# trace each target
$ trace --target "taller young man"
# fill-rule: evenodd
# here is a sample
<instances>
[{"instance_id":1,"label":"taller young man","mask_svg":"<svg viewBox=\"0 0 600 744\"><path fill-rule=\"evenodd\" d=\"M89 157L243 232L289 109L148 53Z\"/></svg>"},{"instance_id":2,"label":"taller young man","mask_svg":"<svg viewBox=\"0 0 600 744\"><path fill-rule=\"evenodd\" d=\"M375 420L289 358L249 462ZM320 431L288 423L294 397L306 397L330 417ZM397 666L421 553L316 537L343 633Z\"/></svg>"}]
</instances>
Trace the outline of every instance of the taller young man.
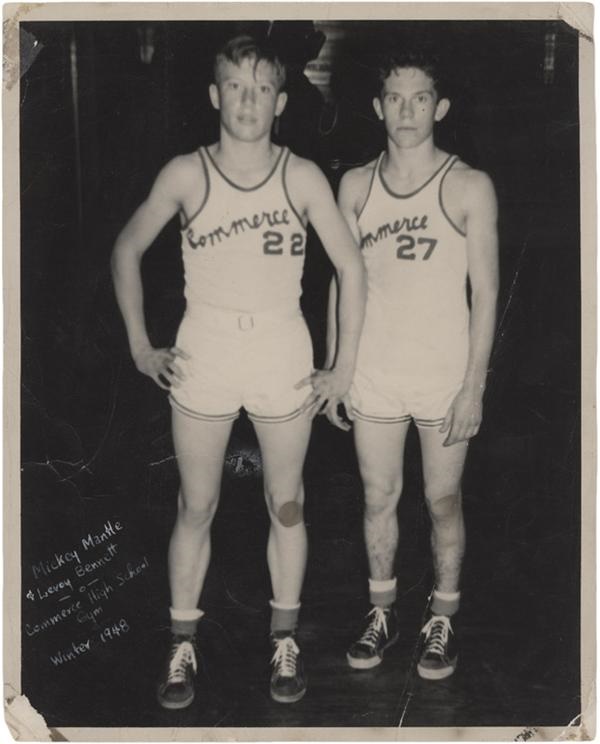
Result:
<instances>
[{"instance_id":1,"label":"taller young man","mask_svg":"<svg viewBox=\"0 0 600 744\"><path fill-rule=\"evenodd\" d=\"M342 427L336 406L345 397L352 380L365 300L364 268L354 239L338 210L325 177L316 166L271 143L271 126L286 104L284 69L273 52L249 37L239 37L227 43L215 58L215 81L209 88L211 102L220 114L220 141L172 160L160 172L145 202L138 208L117 239L112 261L117 299L124 318L132 354L137 368L170 392L173 438L181 479L177 517L169 548L169 576L171 593L172 649L157 691L160 704L170 709L187 707L193 700L197 625L203 614L198 605L210 556L210 527L217 507L224 456L232 425L243 405L254 425L262 453L265 496L271 523L267 554L273 590L271 632L274 652L271 696L280 703L300 700L307 686L295 636L307 550L303 511L302 469L314 414L326 399L329 418ZM166 223L177 213L181 220L186 308L174 348L158 349L151 345L144 320L141 258ZM314 372L310 338L299 307L307 222L312 222L335 267L340 285L340 349L335 369ZM309 395L301 382L314 388Z\"/></svg>"},{"instance_id":2,"label":"taller young man","mask_svg":"<svg viewBox=\"0 0 600 744\"><path fill-rule=\"evenodd\" d=\"M346 654L351 668L366 669L381 663L384 652L398 637L394 564L398 541L397 505L402 489L404 444L411 419L418 428L422 457L425 497L431 519L435 583L430 617L423 629L423 649L417 669L422 678L441 679L453 673L457 662L457 646L451 623L459 608L459 581L465 543L461 496L461 479L469 439L478 433L482 414L482 400L495 326L498 277L495 191L488 176L436 147L433 136L435 123L443 119L451 105L440 89L435 63L416 53L388 57L380 70L380 91L372 103L387 132L387 148L375 161L347 173L340 184L339 205L362 250L368 277L367 309L351 393L355 441L365 494L364 530L370 570L369 590L372 608L366 619L364 631ZM329 347L333 359L335 344L332 330ZM467 299L467 279L470 286L470 308ZM330 307L330 321L336 315Z\"/></svg>"}]
</instances>

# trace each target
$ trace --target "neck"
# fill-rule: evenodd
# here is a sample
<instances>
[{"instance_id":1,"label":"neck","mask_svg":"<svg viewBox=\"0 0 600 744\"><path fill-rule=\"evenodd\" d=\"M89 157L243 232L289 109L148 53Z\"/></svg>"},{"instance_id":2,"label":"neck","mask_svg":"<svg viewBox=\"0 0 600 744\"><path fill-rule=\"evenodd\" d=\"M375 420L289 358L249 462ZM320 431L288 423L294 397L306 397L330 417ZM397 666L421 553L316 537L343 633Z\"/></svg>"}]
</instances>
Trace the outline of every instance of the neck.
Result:
<instances>
[{"instance_id":1,"label":"neck","mask_svg":"<svg viewBox=\"0 0 600 744\"><path fill-rule=\"evenodd\" d=\"M413 174L417 175L424 171L429 171L435 164L439 151L434 144L432 136L417 146L412 148L401 148L389 138L387 144L387 157L384 163L387 170L395 171L398 175L409 176Z\"/></svg>"},{"instance_id":2,"label":"neck","mask_svg":"<svg viewBox=\"0 0 600 744\"><path fill-rule=\"evenodd\" d=\"M223 166L239 172L248 171L256 171L270 162L273 151L273 146L269 134L258 140L250 142L245 142L232 138L225 129L221 128L220 138L216 151Z\"/></svg>"}]
</instances>

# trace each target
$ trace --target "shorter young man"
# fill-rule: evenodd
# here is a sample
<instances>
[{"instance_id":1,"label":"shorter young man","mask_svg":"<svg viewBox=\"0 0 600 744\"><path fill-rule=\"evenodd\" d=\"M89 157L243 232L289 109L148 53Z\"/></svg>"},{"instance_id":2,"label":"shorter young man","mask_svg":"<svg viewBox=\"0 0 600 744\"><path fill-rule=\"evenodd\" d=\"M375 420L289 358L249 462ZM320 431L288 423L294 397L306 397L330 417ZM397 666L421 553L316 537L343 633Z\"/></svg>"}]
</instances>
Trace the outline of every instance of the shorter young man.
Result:
<instances>
[{"instance_id":1,"label":"shorter young man","mask_svg":"<svg viewBox=\"0 0 600 744\"><path fill-rule=\"evenodd\" d=\"M220 140L169 162L158 176L149 195L119 235L112 258L116 294L126 325L132 354L138 369L170 392L174 444L181 480L177 517L169 548L172 645L157 692L160 705L171 710L190 706L195 694L196 631L203 614L198 604L210 558L210 528L218 504L223 461L233 423L243 406L253 423L261 449L265 497L271 522L267 556L273 590L271 628L273 670L269 692L276 702L297 702L306 692L306 678L296 635L307 550L302 470L314 413L324 402L331 421L342 426L336 407L350 388L364 309L364 270L358 249L336 205L325 177L315 165L271 143L271 126L286 104L285 71L274 52L254 39L241 36L227 43L215 58L215 79L209 90L212 104L220 113ZM186 308L174 348L156 349L150 344L144 319L141 259L164 225L177 213L181 220ZM310 337L299 305L308 221L312 222L337 272L341 289L341 332L339 354L334 369L314 372Z\"/></svg>"},{"instance_id":2,"label":"shorter young man","mask_svg":"<svg viewBox=\"0 0 600 744\"><path fill-rule=\"evenodd\" d=\"M432 523L431 541L436 582L429 617L422 631L423 646L417 672L425 679L441 679L453 673L457 663L457 644L452 627L460 602L459 581L465 542L461 497L461 478L469 440L479 431L486 374L494 333L498 277L495 191L488 176L435 146L433 136L434 124L444 118L451 104L439 88L439 73L433 60L412 52L386 58L380 70L380 89L372 105L387 131L387 148L374 162L346 173L340 185L339 206L360 245L368 276L367 310L351 392L355 441L365 494L364 530L370 570L369 588L372 607L363 631L346 655L351 668L368 669L380 664L387 648L398 639L394 566L398 542L397 506L402 489L403 454L409 423L414 420L419 433L423 467L425 497ZM335 332L329 334L329 362L335 357ZM329 319L335 321L332 292ZM471 289L470 308L467 299L467 279Z\"/></svg>"}]
</instances>

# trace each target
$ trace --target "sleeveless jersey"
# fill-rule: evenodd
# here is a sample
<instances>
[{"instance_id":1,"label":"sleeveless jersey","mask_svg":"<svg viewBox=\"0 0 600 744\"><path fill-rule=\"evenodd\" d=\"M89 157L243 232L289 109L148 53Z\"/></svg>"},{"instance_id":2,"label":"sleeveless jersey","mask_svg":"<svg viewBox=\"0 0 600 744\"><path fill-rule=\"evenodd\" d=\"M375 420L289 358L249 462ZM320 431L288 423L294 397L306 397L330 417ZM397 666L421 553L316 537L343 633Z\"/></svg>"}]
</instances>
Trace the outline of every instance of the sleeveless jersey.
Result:
<instances>
[{"instance_id":1,"label":"sleeveless jersey","mask_svg":"<svg viewBox=\"0 0 600 744\"><path fill-rule=\"evenodd\" d=\"M205 148L198 150L206 178L206 194L203 204L182 228L182 247L185 281L186 312L190 315L199 304L207 304L221 309L250 313L299 307L305 249L306 230L288 195L285 180L285 173L290 154L288 148L283 148L269 176L253 188L238 186L223 174Z\"/></svg>"},{"instance_id":2,"label":"sleeveless jersey","mask_svg":"<svg viewBox=\"0 0 600 744\"><path fill-rule=\"evenodd\" d=\"M430 380L462 379L465 371L468 351L469 313L466 294L467 264L466 235L451 222L444 209L441 193L444 178L457 160L457 156L449 156L442 166L417 190L409 194L396 194L386 185L382 172L383 152L376 162L366 202L358 218L362 252L368 274L368 296L365 323L359 353L359 365L368 367L374 365L414 381L424 377Z\"/></svg>"}]
</instances>

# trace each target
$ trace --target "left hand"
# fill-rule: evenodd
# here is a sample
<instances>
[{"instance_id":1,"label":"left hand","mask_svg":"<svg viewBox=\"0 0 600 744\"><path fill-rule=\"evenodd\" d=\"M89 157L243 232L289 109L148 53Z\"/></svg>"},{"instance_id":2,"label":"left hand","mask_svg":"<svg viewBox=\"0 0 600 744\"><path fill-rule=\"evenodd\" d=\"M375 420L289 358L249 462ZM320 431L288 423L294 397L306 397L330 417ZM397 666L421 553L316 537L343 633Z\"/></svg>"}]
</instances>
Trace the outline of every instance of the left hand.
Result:
<instances>
[{"instance_id":1,"label":"left hand","mask_svg":"<svg viewBox=\"0 0 600 744\"><path fill-rule=\"evenodd\" d=\"M304 410L311 409L311 415L313 416L320 412L324 413L332 424L345 431L350 430L350 424L342 419L338 412L338 407L341 402L345 406L347 417L352 420L352 409L348 393L352 378L351 374L335 369L329 370L317 370L307 377L301 380L295 385L296 390L310 384L313 389L303 406Z\"/></svg>"},{"instance_id":2,"label":"left hand","mask_svg":"<svg viewBox=\"0 0 600 744\"><path fill-rule=\"evenodd\" d=\"M439 431L443 433L449 432L444 442L444 446L450 446L456 443L470 439L478 433L482 418L482 396L478 393L461 390L457 395L451 405Z\"/></svg>"}]
</instances>

